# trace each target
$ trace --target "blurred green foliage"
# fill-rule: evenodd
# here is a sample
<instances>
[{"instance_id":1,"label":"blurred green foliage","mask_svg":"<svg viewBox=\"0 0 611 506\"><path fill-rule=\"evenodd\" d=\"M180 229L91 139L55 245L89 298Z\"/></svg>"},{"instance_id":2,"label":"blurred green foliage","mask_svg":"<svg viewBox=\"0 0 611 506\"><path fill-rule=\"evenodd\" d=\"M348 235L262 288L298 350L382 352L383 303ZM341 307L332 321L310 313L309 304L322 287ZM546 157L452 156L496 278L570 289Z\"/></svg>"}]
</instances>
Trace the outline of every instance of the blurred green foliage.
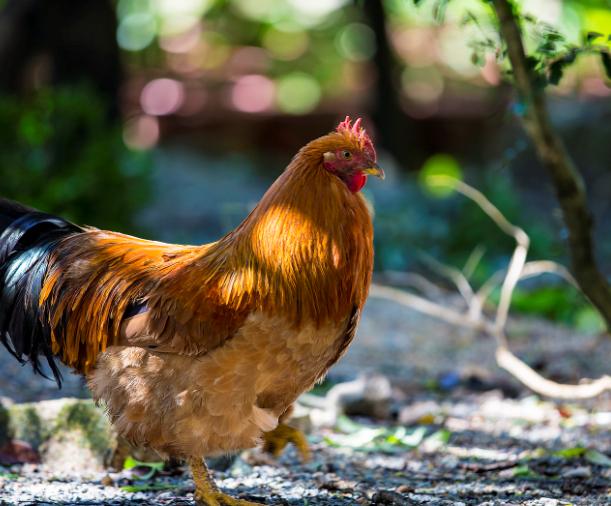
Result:
<instances>
[{"instance_id":1,"label":"blurred green foliage","mask_svg":"<svg viewBox=\"0 0 611 506\"><path fill-rule=\"evenodd\" d=\"M0 97L0 137L3 141L0 157L1 195L49 212L61 215L78 223L123 230L133 230L132 217L147 199L149 192L148 176L150 165L148 155L129 151L123 144L120 127L108 123L106 104L86 86L54 89L42 89L26 99L4 96Z\"/></svg>"},{"instance_id":2,"label":"blurred green foliage","mask_svg":"<svg viewBox=\"0 0 611 506\"><path fill-rule=\"evenodd\" d=\"M514 291L512 301L512 309L521 313L546 318L564 323L576 328L580 331L586 333L596 333L604 331L605 327L604 321L597 311L592 307L579 290L567 284L554 284L556 285L536 286L530 289L526 288L518 288ZM498 303L498 293L493 295L493 300Z\"/></svg>"},{"instance_id":3,"label":"blurred green foliage","mask_svg":"<svg viewBox=\"0 0 611 506\"><path fill-rule=\"evenodd\" d=\"M396 199L375 216L375 234L376 266L377 270L424 271L427 277L445 283L426 257L430 255L445 265L463 270L475 251L478 247L483 254L469 278L474 287L478 287L493 274L506 268L515 247L515 241L499 230L498 226L474 203L457 193L442 195L430 192L425 182L420 178L421 187L411 183L400 189L402 198ZM550 275L522 282L514 292L511 308L518 313L540 316L563 323L587 333L601 332L605 327L602 319L580 291L563 281ZM533 219L534 210L524 205L522 198L509 172L488 171L477 176L469 174L471 181L503 214L508 220L524 229L531 238L528 260L551 259L566 264L565 250L551 223L542 219ZM491 302L498 303L499 293L497 289L491 296ZM446 155L440 161L449 162ZM454 162L448 165L456 170Z\"/></svg>"},{"instance_id":4,"label":"blurred green foliage","mask_svg":"<svg viewBox=\"0 0 611 506\"><path fill-rule=\"evenodd\" d=\"M457 193L453 193L440 200L439 194L432 196L427 186L408 184L401 190L401 198L395 198L376 214L376 268L383 270L409 270L414 269L424 251L446 264L462 268L476 247L481 246L485 248L485 256L473 275L476 282L482 281L497 270L505 267L515 247L515 241L499 230L498 226L474 203ZM533 210L524 206L522 197L509 172L487 171L477 175L469 174L470 183L481 191L503 214L509 221L523 228L531 238L529 258L561 260L564 249L551 224L544 219L532 220ZM439 160L448 160L446 156Z\"/></svg>"}]
</instances>

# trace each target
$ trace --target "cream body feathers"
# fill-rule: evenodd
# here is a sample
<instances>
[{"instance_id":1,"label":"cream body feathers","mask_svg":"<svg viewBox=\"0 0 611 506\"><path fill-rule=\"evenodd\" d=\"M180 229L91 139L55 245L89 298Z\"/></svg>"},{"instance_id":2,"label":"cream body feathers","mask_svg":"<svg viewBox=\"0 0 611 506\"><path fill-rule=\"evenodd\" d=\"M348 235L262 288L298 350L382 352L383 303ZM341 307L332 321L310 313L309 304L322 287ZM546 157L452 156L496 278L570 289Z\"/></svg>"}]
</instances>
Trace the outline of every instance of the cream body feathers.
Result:
<instances>
[{"instance_id":1,"label":"cream body feathers","mask_svg":"<svg viewBox=\"0 0 611 506\"><path fill-rule=\"evenodd\" d=\"M303 391L311 387L324 372L327 365L334 357L344 337L347 322L343 321L318 327L308 323L296 331L288 320L258 313L249 316L237 335L221 347L198 359L169 353L157 353L134 347L111 347L100 356L97 366L89 377L89 384L94 396L106 402L111 420L119 433L137 445L149 446L164 454L183 457L212 455L240 450L254 446L263 433L276 427L279 418Z\"/></svg>"}]
</instances>

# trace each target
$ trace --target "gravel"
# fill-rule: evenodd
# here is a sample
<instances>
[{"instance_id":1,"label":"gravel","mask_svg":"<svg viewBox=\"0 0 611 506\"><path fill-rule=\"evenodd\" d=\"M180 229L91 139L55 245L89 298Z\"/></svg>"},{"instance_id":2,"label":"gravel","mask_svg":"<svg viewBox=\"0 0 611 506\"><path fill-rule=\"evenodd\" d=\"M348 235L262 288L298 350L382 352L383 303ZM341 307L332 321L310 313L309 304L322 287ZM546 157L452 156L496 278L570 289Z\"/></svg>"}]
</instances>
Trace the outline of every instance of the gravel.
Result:
<instances>
[{"instance_id":1,"label":"gravel","mask_svg":"<svg viewBox=\"0 0 611 506\"><path fill-rule=\"evenodd\" d=\"M387 302L370 300L356 342L330 376L336 380L353 379L359 372L381 373L390 379L392 387L389 409L367 411L367 403L352 403L352 434L347 436L345 424L310 423L313 461L301 464L292 447L276 462L256 449L242 454L225 471L214 471L218 483L225 491L244 498L277 505L330 505L381 504L493 506L510 505L549 506L573 505L594 506L611 504L611 468L607 459L611 456L611 395L578 403L556 403L536 398L494 365L494 346L486 338L436 322ZM169 467L144 482L130 472L59 471L52 465L23 464L0 468L0 505L70 505L193 504L193 483L186 469ZM610 340L582 334L540 320L514 319L509 324L512 348L546 375L557 380L572 381L609 372ZM32 375L28 367L20 367L8 353L0 353L0 395L21 402L67 396L88 397L82 379L67 372L64 391L58 392L54 384ZM392 434L401 425L408 435L420 430L422 437L412 447L366 438L367 434ZM142 492L124 487L144 487Z\"/></svg>"},{"instance_id":2,"label":"gravel","mask_svg":"<svg viewBox=\"0 0 611 506\"><path fill-rule=\"evenodd\" d=\"M302 465L292 447L277 462L257 450L243 452L226 471L214 471L217 482L226 491L240 497L277 505L425 504L438 505L609 505L611 490L611 467L595 462L598 457L611 454L611 412L574 405L564 405L561 415L556 404L531 397L508 399L499 391L473 393L459 389L449 395L421 393L430 409L425 423L411 426L407 430L424 429L426 437L413 449L400 446L368 447L367 441L360 447L341 447L342 433L336 428L320 429L310 436L313 452L313 461ZM141 481L130 471L55 476L52 466L28 465L0 468L0 504L193 504L193 482L184 468L169 468L146 481ZM372 429L389 430L397 425L392 422L353 418L353 438L362 439L363 432ZM449 438L439 445L429 436L446 430ZM131 492L122 487L131 486L155 487L160 490ZM585 449L572 456L565 450L576 447L594 449L599 453L588 454Z\"/></svg>"}]
</instances>

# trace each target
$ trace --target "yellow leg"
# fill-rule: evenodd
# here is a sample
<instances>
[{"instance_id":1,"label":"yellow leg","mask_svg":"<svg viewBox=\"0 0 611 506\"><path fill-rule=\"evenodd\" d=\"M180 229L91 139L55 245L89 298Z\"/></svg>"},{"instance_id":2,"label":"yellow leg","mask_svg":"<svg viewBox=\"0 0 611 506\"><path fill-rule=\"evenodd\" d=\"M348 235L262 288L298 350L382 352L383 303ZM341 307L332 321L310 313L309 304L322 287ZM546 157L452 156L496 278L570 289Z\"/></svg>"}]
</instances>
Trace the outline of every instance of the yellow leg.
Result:
<instances>
[{"instance_id":1,"label":"yellow leg","mask_svg":"<svg viewBox=\"0 0 611 506\"><path fill-rule=\"evenodd\" d=\"M129 444L124 438L119 436L117 440L116 446L113 450L110 456L108 464L113 468L117 470L122 470L124 463L128 456L132 453L133 449Z\"/></svg>"},{"instance_id":2,"label":"yellow leg","mask_svg":"<svg viewBox=\"0 0 611 506\"><path fill-rule=\"evenodd\" d=\"M311 457L310 450L305 435L299 430L285 424L280 423L275 429L264 434L264 444L263 449L276 457L280 455L288 443L292 442L296 447L300 454L302 461L307 462Z\"/></svg>"},{"instance_id":3,"label":"yellow leg","mask_svg":"<svg viewBox=\"0 0 611 506\"><path fill-rule=\"evenodd\" d=\"M262 506L262 504L234 498L220 491L214 482L210 475L207 467L203 459L192 458L189 461L195 484L195 501L198 506Z\"/></svg>"}]
</instances>

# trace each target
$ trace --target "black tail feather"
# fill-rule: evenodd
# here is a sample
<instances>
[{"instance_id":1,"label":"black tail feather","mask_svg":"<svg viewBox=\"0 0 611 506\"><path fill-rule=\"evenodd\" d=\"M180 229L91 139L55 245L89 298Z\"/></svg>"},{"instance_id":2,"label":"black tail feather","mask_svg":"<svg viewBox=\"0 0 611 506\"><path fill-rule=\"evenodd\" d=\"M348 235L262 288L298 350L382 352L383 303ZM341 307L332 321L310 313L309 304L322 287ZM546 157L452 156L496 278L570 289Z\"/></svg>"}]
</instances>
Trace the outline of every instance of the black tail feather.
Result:
<instances>
[{"instance_id":1,"label":"black tail feather","mask_svg":"<svg viewBox=\"0 0 611 506\"><path fill-rule=\"evenodd\" d=\"M45 358L57 383L61 388L61 374L55 362L51 348L50 328L41 317L38 303L50 255L57 246L58 242L67 236L83 230L61 218L38 212L7 200L0 199L0 341L21 363L30 362L35 372L45 376L40 359Z\"/></svg>"}]
</instances>

